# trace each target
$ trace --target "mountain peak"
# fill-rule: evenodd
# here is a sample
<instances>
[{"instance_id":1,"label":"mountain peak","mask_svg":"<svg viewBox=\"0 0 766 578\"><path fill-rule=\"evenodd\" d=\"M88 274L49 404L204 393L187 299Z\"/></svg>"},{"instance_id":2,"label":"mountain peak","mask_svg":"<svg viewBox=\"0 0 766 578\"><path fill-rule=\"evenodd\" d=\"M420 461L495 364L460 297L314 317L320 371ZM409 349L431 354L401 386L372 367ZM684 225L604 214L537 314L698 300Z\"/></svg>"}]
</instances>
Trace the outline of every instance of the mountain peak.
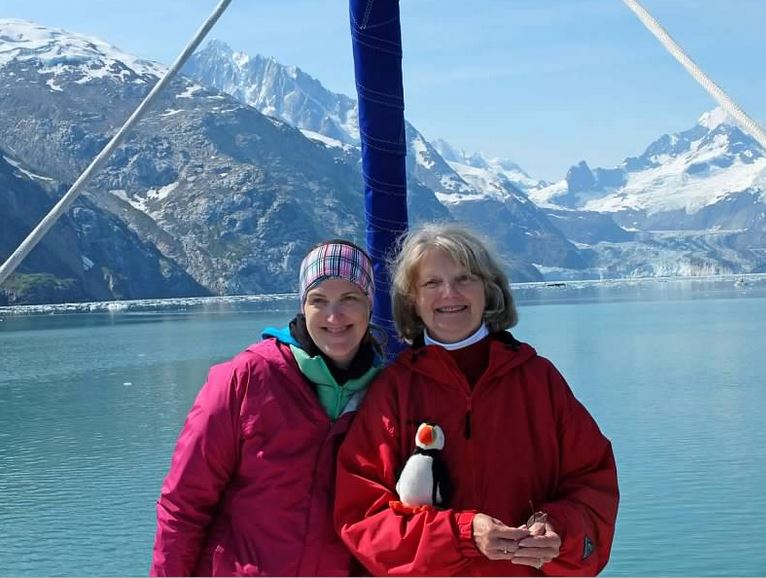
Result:
<instances>
[{"instance_id":1,"label":"mountain peak","mask_svg":"<svg viewBox=\"0 0 766 578\"><path fill-rule=\"evenodd\" d=\"M433 146L446 161L451 162L458 162L466 164L465 162L466 158L466 154L464 150L455 147L445 140L441 138L438 138L432 141Z\"/></svg>"},{"instance_id":2,"label":"mountain peak","mask_svg":"<svg viewBox=\"0 0 766 578\"><path fill-rule=\"evenodd\" d=\"M592 190L596 185L596 180L591 170L586 161L582 160L575 166L570 167L567 173L566 178L570 192L582 192Z\"/></svg>"},{"instance_id":3,"label":"mountain peak","mask_svg":"<svg viewBox=\"0 0 766 578\"><path fill-rule=\"evenodd\" d=\"M226 42L222 40L214 38L209 39L205 45L205 49L211 50L215 50L222 53L232 53L233 51L230 45Z\"/></svg>"},{"instance_id":4,"label":"mountain peak","mask_svg":"<svg viewBox=\"0 0 766 578\"><path fill-rule=\"evenodd\" d=\"M90 77L108 74L123 75L114 72L127 68L138 76L151 75L157 77L164 73L165 67L158 64L127 53L97 38L70 32L64 29L50 28L28 21L16 19L0 19L0 68L13 62L34 61L41 63L40 72L57 75L68 70L77 69L84 75ZM93 66L94 61L101 61L103 67L97 71Z\"/></svg>"},{"instance_id":5,"label":"mountain peak","mask_svg":"<svg viewBox=\"0 0 766 578\"><path fill-rule=\"evenodd\" d=\"M204 49L192 55L184 69L185 73L195 78L204 85L212 86L235 97L265 114L278 118L300 129L323 135L335 141L353 145L358 144L358 121L355 101L345 96L333 93L322 86L320 82L296 66L282 64L274 58L257 54L251 55L233 50L223 42L210 40Z\"/></svg>"},{"instance_id":6,"label":"mountain peak","mask_svg":"<svg viewBox=\"0 0 766 578\"><path fill-rule=\"evenodd\" d=\"M702 114L698 120L697 124L702 126L710 130L717 128L720 124L728 124L732 125L735 124L732 118L723 108L719 106Z\"/></svg>"}]
</instances>

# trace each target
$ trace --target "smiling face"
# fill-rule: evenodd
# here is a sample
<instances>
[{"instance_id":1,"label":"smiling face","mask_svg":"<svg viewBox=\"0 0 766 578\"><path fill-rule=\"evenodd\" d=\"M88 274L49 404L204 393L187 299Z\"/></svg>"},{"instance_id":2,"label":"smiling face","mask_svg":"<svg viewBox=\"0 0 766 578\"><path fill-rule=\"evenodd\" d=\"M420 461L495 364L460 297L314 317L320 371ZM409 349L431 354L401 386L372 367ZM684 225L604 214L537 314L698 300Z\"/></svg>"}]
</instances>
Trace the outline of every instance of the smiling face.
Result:
<instances>
[{"instance_id":1,"label":"smiling face","mask_svg":"<svg viewBox=\"0 0 766 578\"><path fill-rule=\"evenodd\" d=\"M486 302L484 284L480 278L470 272L440 249L431 248L426 251L420 261L414 281L414 302L416 312L426 327L430 336L443 343L454 343L462 340L474 333L481 325Z\"/></svg>"},{"instance_id":2,"label":"smiling face","mask_svg":"<svg viewBox=\"0 0 766 578\"><path fill-rule=\"evenodd\" d=\"M308 332L317 347L341 369L347 369L357 352L368 327L370 314L370 301L357 285L345 279L335 278L325 280L307 292L304 310Z\"/></svg>"}]
</instances>

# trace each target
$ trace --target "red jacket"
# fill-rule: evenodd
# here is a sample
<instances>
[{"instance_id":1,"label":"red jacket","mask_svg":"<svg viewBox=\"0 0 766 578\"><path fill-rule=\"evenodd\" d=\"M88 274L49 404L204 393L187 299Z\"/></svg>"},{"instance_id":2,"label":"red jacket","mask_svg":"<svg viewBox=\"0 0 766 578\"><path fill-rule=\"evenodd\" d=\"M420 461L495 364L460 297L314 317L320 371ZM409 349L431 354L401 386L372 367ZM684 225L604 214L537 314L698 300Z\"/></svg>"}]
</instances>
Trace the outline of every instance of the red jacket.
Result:
<instances>
[{"instance_id":1,"label":"red jacket","mask_svg":"<svg viewBox=\"0 0 766 578\"><path fill-rule=\"evenodd\" d=\"M472 390L448 352L439 346L425 346L403 352L375 381L340 451L337 478L335 521L343 540L374 575L596 575L606 564L611 548L618 503L617 475L611 445L552 364L504 332L491 337L489 365ZM395 490L397 474L414 448L415 431L423 420L441 425L447 442L442 454L454 488L450 509L403 513L389 503L398 500ZM562 540L560 556L539 570L502 561L490 561L477 550L471 536L473 517L477 511L497 518L511 526L523 525L532 514L530 500L536 509L544 511Z\"/></svg>"},{"instance_id":2,"label":"red jacket","mask_svg":"<svg viewBox=\"0 0 766 578\"><path fill-rule=\"evenodd\" d=\"M306 378L301 375L288 346L268 338L227 362L213 367L191 410L182 431L157 505L158 523L151 574L161 576L214 575L348 575L352 558L332 527L332 500L337 449L353 415L348 413L331 423Z\"/></svg>"}]
</instances>

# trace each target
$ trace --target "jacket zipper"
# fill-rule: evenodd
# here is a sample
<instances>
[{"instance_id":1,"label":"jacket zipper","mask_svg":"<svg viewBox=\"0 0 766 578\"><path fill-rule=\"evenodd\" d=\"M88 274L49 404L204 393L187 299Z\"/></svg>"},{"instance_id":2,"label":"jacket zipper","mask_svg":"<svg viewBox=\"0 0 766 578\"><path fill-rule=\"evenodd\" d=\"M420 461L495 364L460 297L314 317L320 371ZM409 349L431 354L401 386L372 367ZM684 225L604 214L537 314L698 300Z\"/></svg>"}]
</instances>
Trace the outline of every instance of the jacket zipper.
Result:
<instances>
[{"instance_id":1,"label":"jacket zipper","mask_svg":"<svg viewBox=\"0 0 766 578\"><path fill-rule=\"evenodd\" d=\"M471 439L472 435L472 409L471 398L469 395L468 400L467 408L465 416L464 431L464 436L466 440Z\"/></svg>"}]
</instances>

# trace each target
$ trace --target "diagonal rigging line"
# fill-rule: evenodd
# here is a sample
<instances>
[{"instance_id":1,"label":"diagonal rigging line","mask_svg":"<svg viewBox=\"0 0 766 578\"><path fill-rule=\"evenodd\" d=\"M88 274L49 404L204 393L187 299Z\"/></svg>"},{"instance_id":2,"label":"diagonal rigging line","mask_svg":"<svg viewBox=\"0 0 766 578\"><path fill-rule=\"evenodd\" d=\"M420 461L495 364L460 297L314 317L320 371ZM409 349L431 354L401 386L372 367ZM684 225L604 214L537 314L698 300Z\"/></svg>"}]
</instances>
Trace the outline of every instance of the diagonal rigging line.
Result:
<instances>
[{"instance_id":1,"label":"diagonal rigging line","mask_svg":"<svg viewBox=\"0 0 766 578\"><path fill-rule=\"evenodd\" d=\"M645 26L691 75L720 105L723 109L739 123L740 127L749 134L766 150L766 132L749 116L714 82L710 79L670 36L654 17L636 0L622 0L631 9Z\"/></svg>"}]
</instances>

